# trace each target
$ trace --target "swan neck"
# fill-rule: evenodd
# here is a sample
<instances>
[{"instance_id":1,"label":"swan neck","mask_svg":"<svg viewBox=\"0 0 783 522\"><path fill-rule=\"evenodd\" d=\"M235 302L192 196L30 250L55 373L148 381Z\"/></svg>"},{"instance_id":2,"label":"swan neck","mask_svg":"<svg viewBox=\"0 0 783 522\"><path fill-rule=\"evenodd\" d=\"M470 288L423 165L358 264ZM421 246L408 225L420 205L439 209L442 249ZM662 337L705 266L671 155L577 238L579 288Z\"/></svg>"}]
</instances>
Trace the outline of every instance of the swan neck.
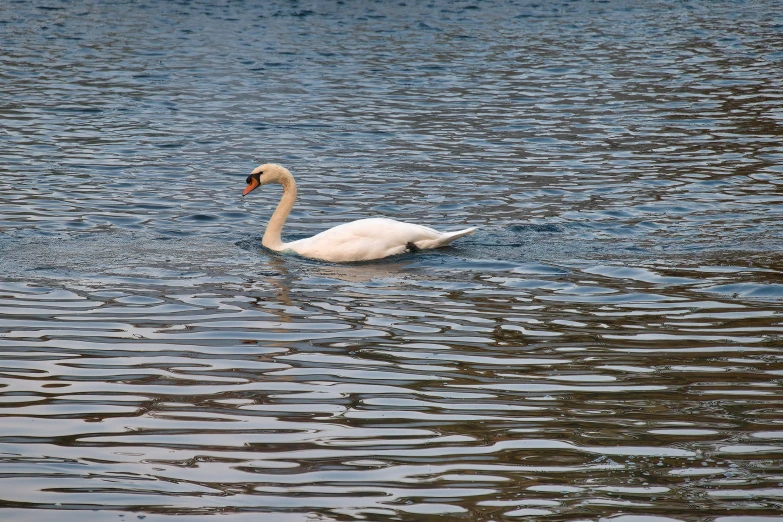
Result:
<instances>
[{"instance_id":1,"label":"swan neck","mask_svg":"<svg viewBox=\"0 0 783 522\"><path fill-rule=\"evenodd\" d=\"M284 245L281 239L281 232L294 204L297 194L297 190L295 181L292 174L288 173L279 179L279 181L283 188L283 194L268 224L262 240L262 245L276 251L284 250Z\"/></svg>"}]
</instances>

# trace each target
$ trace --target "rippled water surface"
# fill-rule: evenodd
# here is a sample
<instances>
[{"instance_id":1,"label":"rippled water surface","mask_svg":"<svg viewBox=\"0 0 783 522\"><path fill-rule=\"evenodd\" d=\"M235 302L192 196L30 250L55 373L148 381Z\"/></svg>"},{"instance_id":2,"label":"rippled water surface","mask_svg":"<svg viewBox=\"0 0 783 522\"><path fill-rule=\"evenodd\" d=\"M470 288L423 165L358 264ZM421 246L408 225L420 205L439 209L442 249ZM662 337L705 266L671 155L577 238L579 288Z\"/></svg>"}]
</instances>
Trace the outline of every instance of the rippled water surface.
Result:
<instances>
[{"instance_id":1,"label":"rippled water surface","mask_svg":"<svg viewBox=\"0 0 783 522\"><path fill-rule=\"evenodd\" d=\"M0 505L2 521L198 520L219 514L228 520L569 520L762 522L780 518L783 496L783 8L781 2L577 2L471 1L216 2L9 0L0 3ZM281 193L271 185L241 199L247 173L264 161L283 163L297 176L301 196L285 230L289 238L303 237L347 220L382 215L452 230L472 224L480 231L448 248L369 263L338 265L272 254L259 244L264 225Z\"/></svg>"}]
</instances>

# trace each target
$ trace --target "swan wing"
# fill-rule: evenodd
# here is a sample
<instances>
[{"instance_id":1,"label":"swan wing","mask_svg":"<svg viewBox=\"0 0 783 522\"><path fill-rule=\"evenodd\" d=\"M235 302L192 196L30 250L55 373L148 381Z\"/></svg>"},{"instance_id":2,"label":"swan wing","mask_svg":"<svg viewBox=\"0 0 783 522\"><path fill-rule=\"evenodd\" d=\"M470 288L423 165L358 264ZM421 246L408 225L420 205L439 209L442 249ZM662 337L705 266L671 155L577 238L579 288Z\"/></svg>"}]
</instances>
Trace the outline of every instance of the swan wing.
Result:
<instances>
[{"instance_id":1,"label":"swan wing","mask_svg":"<svg viewBox=\"0 0 783 522\"><path fill-rule=\"evenodd\" d=\"M467 229L459 232L443 233L425 226L401 222L386 218L371 218L346 223L320 233L312 237L285 244L285 249L289 249L303 256L330 261L353 261L377 259L403 253L410 248L410 243L421 249L435 248L446 245L458 237L472 233L474 229Z\"/></svg>"}]
</instances>

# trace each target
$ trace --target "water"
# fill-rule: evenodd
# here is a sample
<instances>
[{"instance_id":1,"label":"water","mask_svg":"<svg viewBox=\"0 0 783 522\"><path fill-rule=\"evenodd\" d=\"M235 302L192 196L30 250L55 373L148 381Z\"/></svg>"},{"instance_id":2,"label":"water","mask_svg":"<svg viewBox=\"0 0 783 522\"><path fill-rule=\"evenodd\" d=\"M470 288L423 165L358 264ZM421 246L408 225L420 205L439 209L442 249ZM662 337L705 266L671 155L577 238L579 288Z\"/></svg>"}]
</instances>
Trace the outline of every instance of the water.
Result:
<instances>
[{"instance_id":1,"label":"water","mask_svg":"<svg viewBox=\"0 0 783 522\"><path fill-rule=\"evenodd\" d=\"M51 2L0 2L0 117L0 506L7 521L199 520L219 513L228 520L416 520L611 519L626 522L717 519L722 522L779 520L783 493L783 260L783 67L783 6L778 2L314 2ZM268 253L259 246L262 230L281 192L270 186L240 198L248 171L262 162L282 162L297 176L301 195L285 231L288 238L304 237L347 220L382 215L452 230L474 224L480 231L449 248L370 263L337 265Z\"/></svg>"}]
</instances>

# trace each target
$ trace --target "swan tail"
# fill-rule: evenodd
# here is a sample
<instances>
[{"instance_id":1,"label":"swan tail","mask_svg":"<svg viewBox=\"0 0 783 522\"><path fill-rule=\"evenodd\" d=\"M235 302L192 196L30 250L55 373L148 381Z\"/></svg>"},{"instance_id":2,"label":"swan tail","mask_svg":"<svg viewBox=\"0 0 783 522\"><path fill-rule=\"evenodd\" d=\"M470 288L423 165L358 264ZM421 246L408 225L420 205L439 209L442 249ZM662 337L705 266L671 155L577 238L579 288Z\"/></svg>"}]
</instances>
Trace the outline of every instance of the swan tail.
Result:
<instances>
[{"instance_id":1,"label":"swan tail","mask_svg":"<svg viewBox=\"0 0 783 522\"><path fill-rule=\"evenodd\" d=\"M435 239L416 241L415 246L419 249L430 249L437 248L449 245L453 241L461 237L473 234L477 227L472 227L459 231L442 233L440 237Z\"/></svg>"}]
</instances>

